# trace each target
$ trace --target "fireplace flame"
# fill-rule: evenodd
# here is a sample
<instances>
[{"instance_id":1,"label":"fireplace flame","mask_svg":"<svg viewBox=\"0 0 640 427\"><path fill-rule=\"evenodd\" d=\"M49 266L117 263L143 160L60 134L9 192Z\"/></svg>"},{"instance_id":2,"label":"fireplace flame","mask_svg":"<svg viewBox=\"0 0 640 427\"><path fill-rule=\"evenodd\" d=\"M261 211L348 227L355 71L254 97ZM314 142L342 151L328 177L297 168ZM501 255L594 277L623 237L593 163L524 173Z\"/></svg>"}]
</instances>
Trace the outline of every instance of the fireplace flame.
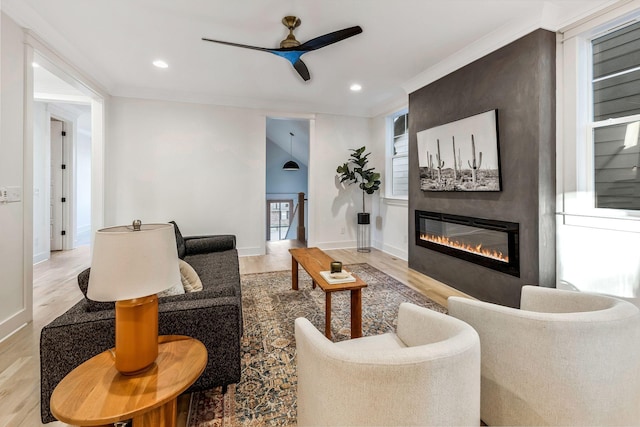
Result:
<instances>
[{"instance_id":1,"label":"fireplace flame","mask_svg":"<svg viewBox=\"0 0 640 427\"><path fill-rule=\"evenodd\" d=\"M501 252L496 250L484 248L481 244L475 245L471 245L457 241L445 236L437 236L429 234L424 234L420 233L420 239L434 243L446 246L474 254L484 256L499 261L507 263L509 262L509 257Z\"/></svg>"}]
</instances>

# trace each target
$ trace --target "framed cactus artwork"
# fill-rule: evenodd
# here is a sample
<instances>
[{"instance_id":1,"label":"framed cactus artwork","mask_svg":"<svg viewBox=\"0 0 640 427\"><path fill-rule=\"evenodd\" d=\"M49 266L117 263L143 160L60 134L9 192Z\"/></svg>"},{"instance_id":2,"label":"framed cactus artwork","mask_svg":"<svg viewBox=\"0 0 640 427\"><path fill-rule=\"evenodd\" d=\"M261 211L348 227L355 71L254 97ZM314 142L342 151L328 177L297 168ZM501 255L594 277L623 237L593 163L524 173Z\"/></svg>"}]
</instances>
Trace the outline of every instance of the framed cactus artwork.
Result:
<instances>
[{"instance_id":1,"label":"framed cactus artwork","mask_svg":"<svg viewBox=\"0 0 640 427\"><path fill-rule=\"evenodd\" d=\"M420 187L422 191L501 191L500 159L498 133L498 110L496 109L421 131L417 133L418 156L420 175Z\"/></svg>"}]
</instances>

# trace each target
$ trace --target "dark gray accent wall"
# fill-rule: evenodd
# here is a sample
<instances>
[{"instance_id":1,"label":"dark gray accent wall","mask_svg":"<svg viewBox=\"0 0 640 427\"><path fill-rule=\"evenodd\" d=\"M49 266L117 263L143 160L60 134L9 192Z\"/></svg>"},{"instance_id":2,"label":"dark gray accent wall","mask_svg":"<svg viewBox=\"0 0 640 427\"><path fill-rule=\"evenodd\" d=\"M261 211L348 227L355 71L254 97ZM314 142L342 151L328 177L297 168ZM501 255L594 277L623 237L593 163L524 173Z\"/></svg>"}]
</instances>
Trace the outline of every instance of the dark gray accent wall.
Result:
<instances>
[{"instance_id":1,"label":"dark gray accent wall","mask_svg":"<svg viewBox=\"0 0 640 427\"><path fill-rule=\"evenodd\" d=\"M479 299L519 308L521 286L528 284L555 287L555 33L539 29L494 52L414 92L409 95L409 266L414 269ZM420 188L416 132L487 111L498 108L499 135L502 181L502 192L422 192ZM415 245L415 210L424 210L516 222L520 224L520 278L493 270Z\"/></svg>"}]
</instances>

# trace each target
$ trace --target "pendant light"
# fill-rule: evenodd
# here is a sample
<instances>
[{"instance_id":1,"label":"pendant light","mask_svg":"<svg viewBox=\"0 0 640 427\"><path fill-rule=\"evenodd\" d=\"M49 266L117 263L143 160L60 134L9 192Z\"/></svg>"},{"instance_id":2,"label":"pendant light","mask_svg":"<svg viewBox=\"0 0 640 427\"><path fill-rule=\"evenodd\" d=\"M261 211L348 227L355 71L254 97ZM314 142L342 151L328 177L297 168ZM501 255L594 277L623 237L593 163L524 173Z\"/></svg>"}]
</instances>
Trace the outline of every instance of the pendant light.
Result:
<instances>
[{"instance_id":1,"label":"pendant light","mask_svg":"<svg viewBox=\"0 0 640 427\"><path fill-rule=\"evenodd\" d=\"M293 160L292 149L292 143L294 134L292 132L288 132L290 133L290 152L291 160L287 161L283 166L283 170L294 171L300 170L299 169L299 165Z\"/></svg>"}]
</instances>

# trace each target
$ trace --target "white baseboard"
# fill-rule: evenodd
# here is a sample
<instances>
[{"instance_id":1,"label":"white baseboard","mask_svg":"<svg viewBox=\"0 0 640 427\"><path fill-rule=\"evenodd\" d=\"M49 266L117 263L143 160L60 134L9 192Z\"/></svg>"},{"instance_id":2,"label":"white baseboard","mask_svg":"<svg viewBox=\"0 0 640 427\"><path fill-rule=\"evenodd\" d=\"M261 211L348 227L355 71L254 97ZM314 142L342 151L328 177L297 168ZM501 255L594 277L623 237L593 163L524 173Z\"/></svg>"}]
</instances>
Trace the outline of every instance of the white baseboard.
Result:
<instances>
[{"instance_id":1,"label":"white baseboard","mask_svg":"<svg viewBox=\"0 0 640 427\"><path fill-rule=\"evenodd\" d=\"M0 343L5 340L25 326L29 320L27 318L27 314L25 310L22 310L0 323Z\"/></svg>"},{"instance_id":2,"label":"white baseboard","mask_svg":"<svg viewBox=\"0 0 640 427\"><path fill-rule=\"evenodd\" d=\"M406 261L408 260L408 253L407 249L402 249L389 245L382 244L378 241L372 241L372 247L393 256ZM350 240L346 241L318 242L311 246L317 247L323 250L340 249L353 249L357 248L357 242L354 240ZM242 257L265 255L261 252L261 248L238 248L238 255Z\"/></svg>"},{"instance_id":3,"label":"white baseboard","mask_svg":"<svg viewBox=\"0 0 640 427\"><path fill-rule=\"evenodd\" d=\"M357 247L357 242L353 240L347 241L325 242L319 242L313 245L323 250L338 249L349 249Z\"/></svg>"},{"instance_id":4,"label":"white baseboard","mask_svg":"<svg viewBox=\"0 0 640 427\"><path fill-rule=\"evenodd\" d=\"M375 240L371 243L371 247L374 248L405 261L409 259L409 253L407 249L396 248L395 246L381 244L379 241ZM314 245L323 250L336 249L354 249L358 247L358 243L354 240L344 240L346 241L332 242L319 242Z\"/></svg>"},{"instance_id":5,"label":"white baseboard","mask_svg":"<svg viewBox=\"0 0 640 427\"><path fill-rule=\"evenodd\" d=\"M50 252L40 252L42 253L34 254L33 261L33 263L34 265L40 262L48 260L50 256Z\"/></svg>"},{"instance_id":6,"label":"white baseboard","mask_svg":"<svg viewBox=\"0 0 640 427\"><path fill-rule=\"evenodd\" d=\"M401 259L405 261L408 260L408 249L401 249L390 245L386 245L382 244L378 241L374 240L371 244L372 247L388 254L396 257ZM353 240L348 241L320 242L314 245L323 250L338 249L353 249L357 248L357 242Z\"/></svg>"},{"instance_id":7,"label":"white baseboard","mask_svg":"<svg viewBox=\"0 0 640 427\"><path fill-rule=\"evenodd\" d=\"M260 248L261 247L257 247L255 248L237 248L238 254L238 256L244 257L247 256L255 256L264 255L264 249Z\"/></svg>"},{"instance_id":8,"label":"white baseboard","mask_svg":"<svg viewBox=\"0 0 640 427\"><path fill-rule=\"evenodd\" d=\"M396 257L405 261L409 260L408 259L408 248L401 249L391 245L385 244L380 245L377 241L378 245L375 247L388 254Z\"/></svg>"}]
</instances>

